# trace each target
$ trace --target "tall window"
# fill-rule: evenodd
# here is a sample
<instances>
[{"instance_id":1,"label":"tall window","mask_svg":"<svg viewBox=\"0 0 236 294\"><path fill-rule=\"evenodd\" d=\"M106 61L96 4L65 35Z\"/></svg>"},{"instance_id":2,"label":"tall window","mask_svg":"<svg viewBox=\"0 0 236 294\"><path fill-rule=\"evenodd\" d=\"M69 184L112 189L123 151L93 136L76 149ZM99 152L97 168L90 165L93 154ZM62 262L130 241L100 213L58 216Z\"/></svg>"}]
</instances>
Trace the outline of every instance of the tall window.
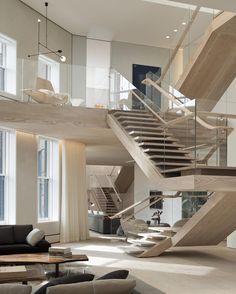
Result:
<instances>
[{"instance_id":1,"label":"tall window","mask_svg":"<svg viewBox=\"0 0 236 294\"><path fill-rule=\"evenodd\" d=\"M16 41L8 37L1 34L0 35L0 91L15 95L16 93Z\"/></svg>"},{"instance_id":2,"label":"tall window","mask_svg":"<svg viewBox=\"0 0 236 294\"><path fill-rule=\"evenodd\" d=\"M58 220L58 216L59 186L59 149L58 142L53 140L46 139L40 136L38 144L38 215L39 221L47 221Z\"/></svg>"},{"instance_id":3,"label":"tall window","mask_svg":"<svg viewBox=\"0 0 236 294\"><path fill-rule=\"evenodd\" d=\"M5 163L5 159L6 143L5 132L1 131L0 132L0 222L3 222L5 219L5 202L6 204L5 197L5 182L6 172Z\"/></svg>"},{"instance_id":4,"label":"tall window","mask_svg":"<svg viewBox=\"0 0 236 294\"><path fill-rule=\"evenodd\" d=\"M59 63L49 58L42 55L39 56L38 71L38 76L41 78L51 81L52 84L55 92L59 92L60 88L59 90L59 73L60 67Z\"/></svg>"},{"instance_id":5,"label":"tall window","mask_svg":"<svg viewBox=\"0 0 236 294\"><path fill-rule=\"evenodd\" d=\"M12 132L0 129L0 223L14 223L15 217L15 134Z\"/></svg>"}]
</instances>

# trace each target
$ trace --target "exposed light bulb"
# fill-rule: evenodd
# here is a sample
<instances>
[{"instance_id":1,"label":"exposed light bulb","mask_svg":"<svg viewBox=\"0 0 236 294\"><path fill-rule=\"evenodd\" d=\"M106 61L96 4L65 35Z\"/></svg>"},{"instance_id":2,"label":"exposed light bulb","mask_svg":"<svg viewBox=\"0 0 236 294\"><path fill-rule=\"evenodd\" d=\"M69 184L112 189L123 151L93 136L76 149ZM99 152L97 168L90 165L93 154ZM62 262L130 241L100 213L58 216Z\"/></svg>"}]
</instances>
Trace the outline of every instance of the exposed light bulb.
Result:
<instances>
[{"instance_id":1,"label":"exposed light bulb","mask_svg":"<svg viewBox=\"0 0 236 294\"><path fill-rule=\"evenodd\" d=\"M42 22L41 21L41 19L38 19L38 23Z\"/></svg>"},{"instance_id":2,"label":"exposed light bulb","mask_svg":"<svg viewBox=\"0 0 236 294\"><path fill-rule=\"evenodd\" d=\"M178 33L178 29L177 29L172 30L176 33L177 31Z\"/></svg>"},{"instance_id":3,"label":"exposed light bulb","mask_svg":"<svg viewBox=\"0 0 236 294\"><path fill-rule=\"evenodd\" d=\"M168 39L171 37L168 35L165 37Z\"/></svg>"},{"instance_id":4,"label":"exposed light bulb","mask_svg":"<svg viewBox=\"0 0 236 294\"><path fill-rule=\"evenodd\" d=\"M66 61L66 57L62 55L60 58L61 61L64 62Z\"/></svg>"},{"instance_id":5,"label":"exposed light bulb","mask_svg":"<svg viewBox=\"0 0 236 294\"><path fill-rule=\"evenodd\" d=\"M186 25L187 23L186 22L182 22L182 25Z\"/></svg>"}]
</instances>

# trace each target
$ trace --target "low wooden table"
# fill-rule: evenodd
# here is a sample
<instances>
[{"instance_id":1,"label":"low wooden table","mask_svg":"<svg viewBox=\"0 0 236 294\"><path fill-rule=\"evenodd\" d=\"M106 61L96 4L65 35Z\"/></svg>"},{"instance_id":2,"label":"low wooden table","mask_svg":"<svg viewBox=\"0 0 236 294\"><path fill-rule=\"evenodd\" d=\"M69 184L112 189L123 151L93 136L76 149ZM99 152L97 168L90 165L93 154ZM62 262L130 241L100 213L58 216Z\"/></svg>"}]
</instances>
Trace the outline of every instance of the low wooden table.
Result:
<instances>
[{"instance_id":1,"label":"low wooden table","mask_svg":"<svg viewBox=\"0 0 236 294\"><path fill-rule=\"evenodd\" d=\"M59 265L63 263L82 261L88 261L88 257L85 255L72 255L72 256L68 258L56 256L51 256L47 253L38 253L34 254L18 254L4 255L0 255L0 265L17 265L38 264L54 264L55 266L55 276L58 277L59 275Z\"/></svg>"}]
</instances>

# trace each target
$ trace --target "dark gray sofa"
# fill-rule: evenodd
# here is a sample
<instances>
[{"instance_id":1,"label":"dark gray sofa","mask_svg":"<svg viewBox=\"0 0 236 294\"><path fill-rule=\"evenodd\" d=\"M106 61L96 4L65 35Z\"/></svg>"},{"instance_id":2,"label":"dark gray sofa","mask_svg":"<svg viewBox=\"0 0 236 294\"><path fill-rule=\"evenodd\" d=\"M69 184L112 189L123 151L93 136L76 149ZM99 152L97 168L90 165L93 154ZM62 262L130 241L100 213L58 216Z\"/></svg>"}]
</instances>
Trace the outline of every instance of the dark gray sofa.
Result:
<instances>
[{"instance_id":1,"label":"dark gray sofa","mask_svg":"<svg viewBox=\"0 0 236 294\"><path fill-rule=\"evenodd\" d=\"M26 241L26 238L29 233L29 232L33 230L33 226L31 225L0 225L0 255L15 254L27 253L31 253L48 252L48 248L50 247L50 243L48 242L44 239L34 246L29 245Z\"/></svg>"}]
</instances>

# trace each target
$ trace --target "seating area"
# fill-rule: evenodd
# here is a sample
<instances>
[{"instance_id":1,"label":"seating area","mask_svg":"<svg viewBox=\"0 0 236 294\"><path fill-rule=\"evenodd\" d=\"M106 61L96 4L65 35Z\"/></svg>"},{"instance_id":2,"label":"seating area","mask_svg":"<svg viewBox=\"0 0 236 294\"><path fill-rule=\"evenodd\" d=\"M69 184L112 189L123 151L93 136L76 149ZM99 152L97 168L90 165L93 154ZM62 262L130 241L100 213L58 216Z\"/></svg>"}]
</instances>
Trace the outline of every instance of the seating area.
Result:
<instances>
[{"instance_id":1,"label":"seating area","mask_svg":"<svg viewBox=\"0 0 236 294\"><path fill-rule=\"evenodd\" d=\"M33 231L33 226L31 225L4 225L0 226L0 255L16 254L27 253L31 253L48 252L48 248L51 246L49 242L43 238L39 239L36 243L29 240L29 237L27 240L27 236Z\"/></svg>"}]
</instances>

